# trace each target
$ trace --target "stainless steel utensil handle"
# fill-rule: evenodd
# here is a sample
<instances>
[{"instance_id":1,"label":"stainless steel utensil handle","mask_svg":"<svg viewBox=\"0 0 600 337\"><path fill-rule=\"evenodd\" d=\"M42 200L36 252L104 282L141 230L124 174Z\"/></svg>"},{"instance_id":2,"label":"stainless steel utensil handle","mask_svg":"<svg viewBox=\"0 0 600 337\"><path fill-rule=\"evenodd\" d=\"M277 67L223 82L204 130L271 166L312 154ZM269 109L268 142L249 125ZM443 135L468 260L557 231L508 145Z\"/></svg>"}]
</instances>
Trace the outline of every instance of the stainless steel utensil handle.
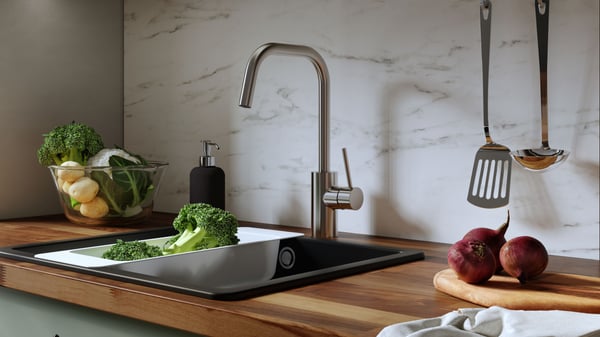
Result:
<instances>
[{"instance_id":1,"label":"stainless steel utensil handle","mask_svg":"<svg viewBox=\"0 0 600 337\"><path fill-rule=\"evenodd\" d=\"M541 115L542 148L549 148L548 135L548 103L547 80L548 39L549 21L549 0L534 0L534 5L536 13L536 24L538 47L540 78Z\"/></svg>"},{"instance_id":2,"label":"stainless steel utensil handle","mask_svg":"<svg viewBox=\"0 0 600 337\"><path fill-rule=\"evenodd\" d=\"M491 22L492 6L491 1L482 0L480 4L480 19L481 41L482 62L483 84L483 121L485 138L487 143L491 143L493 142L490 136L488 116L488 86L489 70L490 48Z\"/></svg>"}]
</instances>

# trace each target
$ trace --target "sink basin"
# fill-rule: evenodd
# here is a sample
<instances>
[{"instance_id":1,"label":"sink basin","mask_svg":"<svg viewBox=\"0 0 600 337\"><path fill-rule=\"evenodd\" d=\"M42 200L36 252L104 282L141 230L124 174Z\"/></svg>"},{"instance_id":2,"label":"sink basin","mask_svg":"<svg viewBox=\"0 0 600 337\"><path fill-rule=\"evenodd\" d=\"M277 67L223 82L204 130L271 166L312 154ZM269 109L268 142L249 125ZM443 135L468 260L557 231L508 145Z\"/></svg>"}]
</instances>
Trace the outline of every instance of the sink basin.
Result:
<instances>
[{"instance_id":1,"label":"sink basin","mask_svg":"<svg viewBox=\"0 0 600 337\"><path fill-rule=\"evenodd\" d=\"M158 245L175 232L172 228L115 234L81 239L40 243L0 248L0 256L27 261L109 278L220 300L236 300L283 290L349 275L422 259L425 255L419 251L368 245L362 245L330 240L307 238L298 233L277 231L248 227L239 227L240 244L230 246L127 262L112 261L100 258L103 251L117 240L145 240Z\"/></svg>"}]
</instances>

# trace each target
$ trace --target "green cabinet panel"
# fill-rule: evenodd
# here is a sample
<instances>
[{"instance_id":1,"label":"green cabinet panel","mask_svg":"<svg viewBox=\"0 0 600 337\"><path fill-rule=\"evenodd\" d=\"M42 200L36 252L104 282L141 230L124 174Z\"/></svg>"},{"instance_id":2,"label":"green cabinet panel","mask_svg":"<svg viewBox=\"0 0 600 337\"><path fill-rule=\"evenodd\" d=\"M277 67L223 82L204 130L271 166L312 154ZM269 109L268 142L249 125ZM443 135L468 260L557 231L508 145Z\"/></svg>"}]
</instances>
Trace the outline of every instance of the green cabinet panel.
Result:
<instances>
[{"instance_id":1,"label":"green cabinet panel","mask_svg":"<svg viewBox=\"0 0 600 337\"><path fill-rule=\"evenodd\" d=\"M188 333L141 321L67 303L25 293L6 288L0 287L0 337L130 337L140 336L147 337L198 337L199 335Z\"/></svg>"}]
</instances>

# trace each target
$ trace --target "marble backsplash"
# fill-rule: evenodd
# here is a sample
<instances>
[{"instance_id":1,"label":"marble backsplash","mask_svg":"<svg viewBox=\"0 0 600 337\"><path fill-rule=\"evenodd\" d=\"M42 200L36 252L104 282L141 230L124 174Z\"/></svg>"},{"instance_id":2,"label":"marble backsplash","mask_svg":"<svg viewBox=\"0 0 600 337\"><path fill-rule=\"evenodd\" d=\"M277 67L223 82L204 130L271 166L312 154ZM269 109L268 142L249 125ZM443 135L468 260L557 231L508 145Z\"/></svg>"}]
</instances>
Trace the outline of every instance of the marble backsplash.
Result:
<instances>
[{"instance_id":1,"label":"marble backsplash","mask_svg":"<svg viewBox=\"0 0 600 337\"><path fill-rule=\"evenodd\" d=\"M475 153L483 143L479 2L475 0L434 0L370 1L333 0L171 1L125 0L125 146L148 157L171 162L156 203L157 210L175 212L188 201L190 169L197 166L201 140L210 139L222 146L215 154L218 165L226 171L227 208L243 220L299 226L310 225L310 172L317 169L317 79L313 66L304 58L271 56L261 65L251 110L237 106L244 69L251 52L267 41L310 45L327 61L331 79L331 166L341 184L345 178L340 148L347 147L354 184L365 191L365 203L359 211L338 211L338 230L452 243L473 227L498 227L510 208L511 224L507 236L531 235L541 240L552 254L599 259L599 55L598 48L599 6L597 0L555 1L551 3L549 45L549 101L550 145L572 151L566 163L545 173L532 173L513 164L510 206L489 210L470 205L466 198ZM490 122L492 138L514 150L540 146L540 97L533 0L493 1L490 82Z\"/></svg>"}]
</instances>

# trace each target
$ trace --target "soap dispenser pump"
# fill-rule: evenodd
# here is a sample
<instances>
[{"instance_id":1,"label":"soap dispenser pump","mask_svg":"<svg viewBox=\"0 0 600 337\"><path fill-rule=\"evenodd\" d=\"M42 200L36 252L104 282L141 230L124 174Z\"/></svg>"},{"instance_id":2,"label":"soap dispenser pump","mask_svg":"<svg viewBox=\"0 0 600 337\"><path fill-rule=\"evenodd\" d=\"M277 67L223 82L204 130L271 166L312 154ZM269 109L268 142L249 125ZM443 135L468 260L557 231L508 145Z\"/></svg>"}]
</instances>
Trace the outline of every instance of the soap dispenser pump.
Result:
<instances>
[{"instance_id":1,"label":"soap dispenser pump","mask_svg":"<svg viewBox=\"0 0 600 337\"><path fill-rule=\"evenodd\" d=\"M203 150L203 154L200 158L198 167L193 168L190 174L190 203L206 203L221 209L225 209L225 172L215 164L215 158L211 154L212 147L220 149L219 145L209 140L202 141Z\"/></svg>"}]
</instances>

